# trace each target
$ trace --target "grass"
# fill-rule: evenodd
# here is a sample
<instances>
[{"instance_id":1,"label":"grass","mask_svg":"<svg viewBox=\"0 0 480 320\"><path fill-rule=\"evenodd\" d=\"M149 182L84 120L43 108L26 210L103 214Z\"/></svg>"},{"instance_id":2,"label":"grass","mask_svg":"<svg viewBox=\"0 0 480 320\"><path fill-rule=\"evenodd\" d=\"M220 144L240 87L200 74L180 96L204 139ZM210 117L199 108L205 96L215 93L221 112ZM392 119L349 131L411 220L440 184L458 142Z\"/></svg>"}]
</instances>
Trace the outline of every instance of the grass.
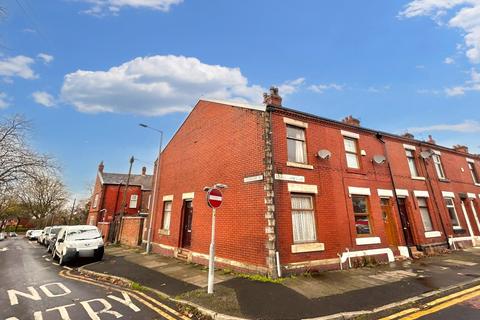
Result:
<instances>
[{"instance_id":1,"label":"grass","mask_svg":"<svg viewBox=\"0 0 480 320\"><path fill-rule=\"evenodd\" d=\"M236 274L236 276L254 281L265 283L273 283L280 284L285 281L285 278L283 278L273 279L263 275L255 274Z\"/></svg>"},{"instance_id":2,"label":"grass","mask_svg":"<svg viewBox=\"0 0 480 320\"><path fill-rule=\"evenodd\" d=\"M135 282L131 282L131 287L133 290L140 291L146 291L146 288L139 283Z\"/></svg>"}]
</instances>

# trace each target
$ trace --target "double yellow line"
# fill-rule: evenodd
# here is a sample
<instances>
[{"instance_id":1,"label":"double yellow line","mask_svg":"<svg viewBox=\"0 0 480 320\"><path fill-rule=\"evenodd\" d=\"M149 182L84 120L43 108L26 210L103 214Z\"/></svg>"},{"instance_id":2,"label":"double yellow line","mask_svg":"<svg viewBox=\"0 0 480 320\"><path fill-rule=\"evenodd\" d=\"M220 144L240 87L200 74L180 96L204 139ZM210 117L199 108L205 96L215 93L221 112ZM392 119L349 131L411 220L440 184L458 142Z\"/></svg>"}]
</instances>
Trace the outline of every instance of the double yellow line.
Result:
<instances>
[{"instance_id":1,"label":"double yellow line","mask_svg":"<svg viewBox=\"0 0 480 320\"><path fill-rule=\"evenodd\" d=\"M93 280L91 280L82 276L73 275L70 270L62 270L59 274L63 277L73 280L82 282L101 287L108 290L113 290L119 292L128 292L129 296L130 296L137 300L158 314L169 320L191 320L188 317L180 313L166 305L161 303L157 300L144 293L139 291L135 291L130 289L108 284L109 285L102 284Z\"/></svg>"},{"instance_id":2,"label":"double yellow line","mask_svg":"<svg viewBox=\"0 0 480 320\"><path fill-rule=\"evenodd\" d=\"M403 320L412 320L420 318L426 315L431 314L460 303L473 298L480 296L480 285L465 290L448 295L425 304L422 308L412 308L404 310L400 312L381 319L379 320L394 320L398 319Z\"/></svg>"}]
</instances>

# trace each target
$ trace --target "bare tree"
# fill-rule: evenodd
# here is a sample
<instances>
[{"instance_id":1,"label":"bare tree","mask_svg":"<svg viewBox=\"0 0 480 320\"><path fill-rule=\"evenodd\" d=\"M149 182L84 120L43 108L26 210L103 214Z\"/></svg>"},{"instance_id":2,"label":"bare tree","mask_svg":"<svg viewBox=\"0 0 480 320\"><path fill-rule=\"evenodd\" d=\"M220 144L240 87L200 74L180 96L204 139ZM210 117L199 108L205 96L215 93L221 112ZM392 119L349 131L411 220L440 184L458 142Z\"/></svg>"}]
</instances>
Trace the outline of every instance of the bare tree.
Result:
<instances>
[{"instance_id":1,"label":"bare tree","mask_svg":"<svg viewBox=\"0 0 480 320\"><path fill-rule=\"evenodd\" d=\"M30 128L30 123L22 116L16 115L10 118L5 118L0 120L0 189L12 184L18 181L26 179L34 174L35 171L52 166L50 159L46 156L33 151L27 142L27 133Z\"/></svg>"}]
</instances>

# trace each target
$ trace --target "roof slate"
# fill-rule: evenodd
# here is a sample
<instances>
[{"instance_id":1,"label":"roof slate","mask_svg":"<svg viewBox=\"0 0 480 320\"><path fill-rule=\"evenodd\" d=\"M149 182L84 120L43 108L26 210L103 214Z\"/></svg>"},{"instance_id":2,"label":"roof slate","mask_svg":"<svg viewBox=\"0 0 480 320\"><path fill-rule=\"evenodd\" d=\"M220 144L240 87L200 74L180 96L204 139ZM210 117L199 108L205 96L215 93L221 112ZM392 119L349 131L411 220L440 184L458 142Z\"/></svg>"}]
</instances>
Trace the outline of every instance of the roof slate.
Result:
<instances>
[{"instance_id":1,"label":"roof slate","mask_svg":"<svg viewBox=\"0 0 480 320\"><path fill-rule=\"evenodd\" d=\"M145 175L131 174L130 177L129 185L141 186L141 190L151 190L152 186L153 176L151 175ZM129 174L109 173L102 173L103 184L108 184L115 185L126 184L127 179Z\"/></svg>"}]
</instances>

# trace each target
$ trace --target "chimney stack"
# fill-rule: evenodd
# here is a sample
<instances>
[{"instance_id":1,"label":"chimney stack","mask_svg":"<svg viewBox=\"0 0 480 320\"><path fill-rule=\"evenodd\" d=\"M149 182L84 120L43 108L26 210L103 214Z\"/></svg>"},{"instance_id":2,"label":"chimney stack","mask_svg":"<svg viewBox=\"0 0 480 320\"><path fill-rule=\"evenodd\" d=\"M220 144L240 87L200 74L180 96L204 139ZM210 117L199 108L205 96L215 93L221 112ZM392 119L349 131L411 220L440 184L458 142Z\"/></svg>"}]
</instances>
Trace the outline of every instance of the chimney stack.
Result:
<instances>
[{"instance_id":1,"label":"chimney stack","mask_svg":"<svg viewBox=\"0 0 480 320\"><path fill-rule=\"evenodd\" d=\"M103 159L98 166L98 171L101 173L103 173L104 168Z\"/></svg>"},{"instance_id":2,"label":"chimney stack","mask_svg":"<svg viewBox=\"0 0 480 320\"><path fill-rule=\"evenodd\" d=\"M351 115L348 116L341 120L343 121L341 122L358 127L360 126L360 120L356 118L355 118Z\"/></svg>"},{"instance_id":3,"label":"chimney stack","mask_svg":"<svg viewBox=\"0 0 480 320\"><path fill-rule=\"evenodd\" d=\"M432 137L432 135L429 135L428 138L427 142L431 144L436 144L436 142Z\"/></svg>"},{"instance_id":4,"label":"chimney stack","mask_svg":"<svg viewBox=\"0 0 480 320\"><path fill-rule=\"evenodd\" d=\"M144 165L142 168L142 174L143 176L146 175L146 171L147 169Z\"/></svg>"},{"instance_id":5,"label":"chimney stack","mask_svg":"<svg viewBox=\"0 0 480 320\"><path fill-rule=\"evenodd\" d=\"M463 153L467 153L468 155L468 147L464 145L454 145L453 148L455 151Z\"/></svg>"},{"instance_id":6,"label":"chimney stack","mask_svg":"<svg viewBox=\"0 0 480 320\"><path fill-rule=\"evenodd\" d=\"M269 90L269 93L264 93L263 96L264 100L263 103L268 106L281 107L282 107L282 98L278 93L278 89L279 88L271 86Z\"/></svg>"},{"instance_id":7,"label":"chimney stack","mask_svg":"<svg viewBox=\"0 0 480 320\"><path fill-rule=\"evenodd\" d=\"M401 136L408 139L414 139L414 135L408 132L405 133Z\"/></svg>"}]
</instances>

